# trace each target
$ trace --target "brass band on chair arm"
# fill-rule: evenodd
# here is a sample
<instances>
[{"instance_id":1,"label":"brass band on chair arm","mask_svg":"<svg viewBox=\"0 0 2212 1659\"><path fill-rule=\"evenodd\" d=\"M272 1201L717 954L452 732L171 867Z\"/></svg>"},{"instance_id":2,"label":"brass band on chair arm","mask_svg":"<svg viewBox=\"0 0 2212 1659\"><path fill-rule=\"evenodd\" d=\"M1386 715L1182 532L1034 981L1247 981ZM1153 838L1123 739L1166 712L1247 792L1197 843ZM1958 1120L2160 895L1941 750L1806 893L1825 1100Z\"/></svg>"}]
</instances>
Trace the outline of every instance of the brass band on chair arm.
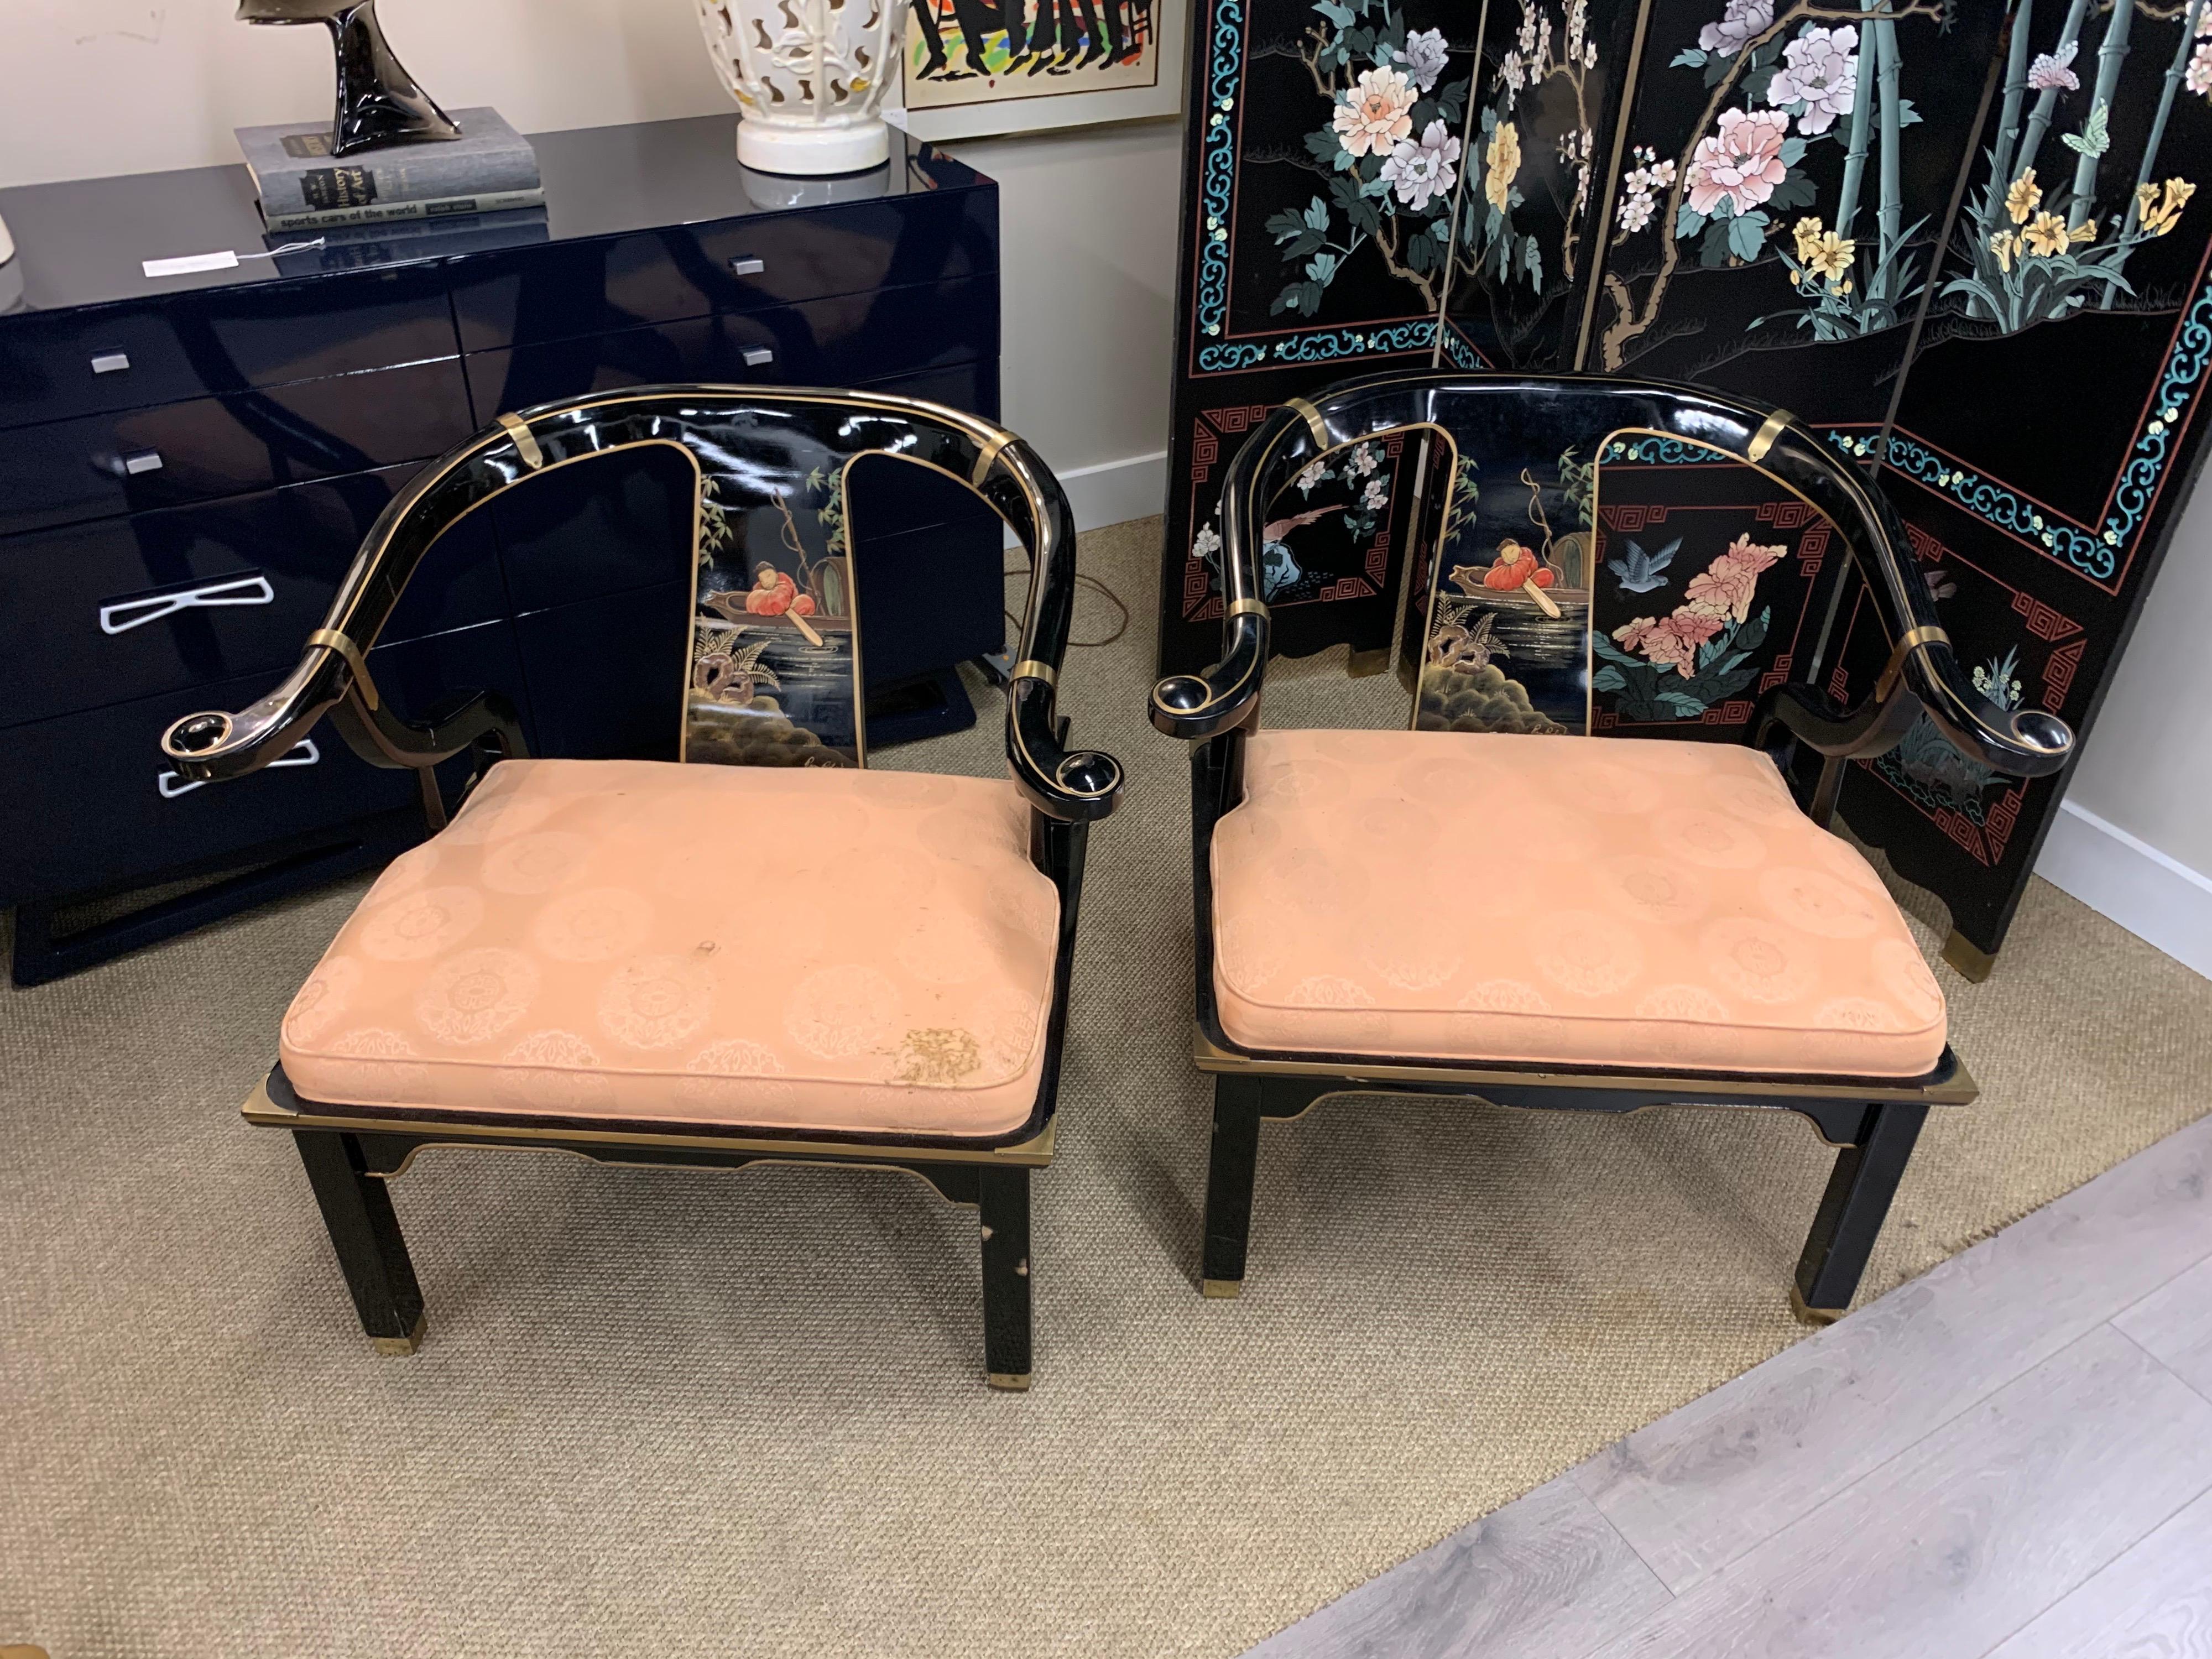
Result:
<instances>
[{"instance_id":1,"label":"brass band on chair arm","mask_svg":"<svg viewBox=\"0 0 2212 1659\"><path fill-rule=\"evenodd\" d=\"M1255 598L1243 598L1230 602L1226 608L1225 619L1233 619L1240 615L1253 614L1266 619L1271 616L1268 607L1263 600Z\"/></svg>"},{"instance_id":2,"label":"brass band on chair arm","mask_svg":"<svg viewBox=\"0 0 2212 1659\"><path fill-rule=\"evenodd\" d=\"M1771 412L1753 437L1746 451L1746 459L1754 465L1763 460L1782 433L1796 418L1789 410L1778 409Z\"/></svg>"},{"instance_id":3,"label":"brass band on chair arm","mask_svg":"<svg viewBox=\"0 0 2212 1659\"><path fill-rule=\"evenodd\" d=\"M1939 625L1923 624L1910 629L1894 647L1875 684L1874 696L1877 702L1887 698L1902 672L1905 660L1913 652L1929 644L1950 642L1947 630Z\"/></svg>"},{"instance_id":4,"label":"brass band on chair arm","mask_svg":"<svg viewBox=\"0 0 2212 1659\"><path fill-rule=\"evenodd\" d=\"M329 629L319 629L307 636L307 645L331 650L346 662L353 675L355 684L368 708L374 710L379 707L379 696L363 653L358 645L343 632Z\"/></svg>"},{"instance_id":5,"label":"brass band on chair arm","mask_svg":"<svg viewBox=\"0 0 2212 1659\"><path fill-rule=\"evenodd\" d=\"M503 412L496 416L497 422L511 437L525 465L533 472L544 465L544 454L527 423L513 412Z\"/></svg>"},{"instance_id":6,"label":"brass band on chair arm","mask_svg":"<svg viewBox=\"0 0 2212 1659\"><path fill-rule=\"evenodd\" d=\"M1026 678L1040 681L1056 689L1058 671L1050 664L1036 659L1024 659L1014 665L1008 677L1010 680Z\"/></svg>"},{"instance_id":7,"label":"brass band on chair arm","mask_svg":"<svg viewBox=\"0 0 2212 1659\"><path fill-rule=\"evenodd\" d=\"M1002 451L1014 441L1014 434L1000 430L980 446L975 464L970 476L970 483L979 488L984 482L992 465Z\"/></svg>"},{"instance_id":8,"label":"brass band on chair arm","mask_svg":"<svg viewBox=\"0 0 2212 1659\"><path fill-rule=\"evenodd\" d=\"M1304 420L1316 444L1325 449L1329 447L1330 441L1325 421L1317 408L1310 401L1294 396L1284 399L1284 405L1299 414Z\"/></svg>"}]
</instances>

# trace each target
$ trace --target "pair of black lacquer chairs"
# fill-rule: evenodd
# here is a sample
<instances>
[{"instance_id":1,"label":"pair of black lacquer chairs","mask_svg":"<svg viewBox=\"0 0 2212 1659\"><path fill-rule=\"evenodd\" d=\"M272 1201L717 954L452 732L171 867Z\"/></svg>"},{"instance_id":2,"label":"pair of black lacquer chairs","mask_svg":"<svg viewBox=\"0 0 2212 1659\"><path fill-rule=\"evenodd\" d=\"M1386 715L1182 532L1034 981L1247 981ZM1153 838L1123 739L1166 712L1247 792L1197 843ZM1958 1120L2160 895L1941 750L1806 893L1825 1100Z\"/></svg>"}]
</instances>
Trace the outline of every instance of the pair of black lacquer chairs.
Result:
<instances>
[{"instance_id":1,"label":"pair of black lacquer chairs","mask_svg":"<svg viewBox=\"0 0 2212 1659\"><path fill-rule=\"evenodd\" d=\"M325 716L372 763L417 769L433 835L374 884L286 1015L275 1066L244 1113L293 1134L363 1325L383 1351L413 1351L424 1309L386 1187L426 1146L560 1149L611 1163L731 1167L776 1159L904 1168L980 1214L987 1380L1023 1389L1031 1376L1029 1175L1049 1163L1087 830L1116 808L1122 775L1109 756L1071 748L1055 693L1074 601L1074 524L1057 481L1018 436L947 408L860 393L684 386L641 390L511 415L423 470L382 514L294 672L253 707L178 721L162 748L188 780L234 780L277 760ZM2057 772L2072 737L2055 718L1992 704L1964 679L1886 500L1785 416L1692 390L1612 380L1399 374L1352 381L1276 411L1233 459L1218 519L1221 660L1152 691L1151 723L1191 745L1197 1066L1216 1079L1200 1280L1206 1296L1234 1296L1243 1281L1261 1124L1333 1097L1412 1093L1608 1113L1690 1103L1796 1111L1839 1151L1790 1292L1801 1316L1832 1319L1848 1306L1928 1110L1975 1093L1945 1040L1943 999L1879 878L1826 825L1845 763L1893 748L1922 718L1980 765L2019 776ZM653 445L675 448L698 473L690 659L669 665L684 760L529 759L514 710L489 691L410 720L379 694L368 652L425 550L464 514L543 472ZM945 472L980 493L1026 548L1033 574L1007 694L1005 782L866 769L843 472L878 454ZM1692 575L1622 538L1601 568L1596 468L1666 460L1747 466L1848 552L1826 567L1875 608L1892 649L1869 696L1847 708L1771 667L1745 744L1596 738L1595 690L1662 699L1749 681L1760 574L1790 550L1741 538ZM1433 526L1406 586L1429 590L1407 622L1416 709L1410 731L1269 731L1261 725L1278 504L1337 474L1360 489L1387 441L1420 443ZM432 768L467 755L474 769L451 822ZM1456 917L1437 908L1452 881L1479 883Z\"/></svg>"}]
</instances>

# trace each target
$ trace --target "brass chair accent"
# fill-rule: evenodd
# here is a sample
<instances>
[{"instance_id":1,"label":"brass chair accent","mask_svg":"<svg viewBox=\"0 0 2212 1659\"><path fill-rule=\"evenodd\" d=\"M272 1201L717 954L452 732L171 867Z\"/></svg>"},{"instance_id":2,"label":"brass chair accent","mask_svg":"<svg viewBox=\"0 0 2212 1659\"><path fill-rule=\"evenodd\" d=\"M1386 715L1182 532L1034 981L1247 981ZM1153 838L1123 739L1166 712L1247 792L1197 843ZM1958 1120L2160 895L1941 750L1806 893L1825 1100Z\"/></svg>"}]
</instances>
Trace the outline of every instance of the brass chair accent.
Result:
<instances>
[{"instance_id":1,"label":"brass chair accent","mask_svg":"<svg viewBox=\"0 0 2212 1659\"><path fill-rule=\"evenodd\" d=\"M418 771L433 837L393 863L364 899L285 1016L278 1064L244 1106L247 1121L292 1133L364 1328L380 1351L411 1352L423 1333L423 1303L386 1188L428 1146L559 1149L604 1162L734 1168L764 1161L881 1165L914 1172L981 1218L986 1380L995 1389L1026 1389L1031 1374L1029 1175L1048 1164L1087 830L1116 805L1121 773L1109 756L1072 750L1054 699L1073 604L1075 528L1062 490L1037 455L1015 434L949 408L866 392L665 386L538 407L500 420L423 469L377 520L292 674L250 708L187 716L163 735L163 754L186 780L233 780L274 763L326 715L364 760ZM691 645L667 663L669 735L690 762L529 758L511 705L483 691L432 720L408 720L369 678L368 653L426 550L460 517L539 474L652 446L686 456L696 475ZM1006 700L1009 781L866 770L845 482L851 465L874 454L932 469L981 495L1028 549L1033 575ZM451 823L432 768L466 752L475 766ZM751 860L778 872L766 885L702 879Z\"/></svg>"},{"instance_id":2,"label":"brass chair accent","mask_svg":"<svg viewBox=\"0 0 2212 1659\"><path fill-rule=\"evenodd\" d=\"M1929 1109L1971 1102L1976 1087L1946 1042L1942 997L1892 900L1857 852L1826 830L1846 763L1894 747L1923 713L1965 755L1999 773L2042 777L2067 763L2073 735L2050 714L1992 705L1962 675L1886 499L1785 415L1692 389L1594 379L1402 374L1356 379L1279 410L1245 441L1226 475L1219 525L1224 647L1216 665L1160 681L1150 702L1154 726L1191 744L1198 1066L1216 1078L1200 1275L1206 1296L1236 1296L1244 1280L1261 1124L1346 1093L1441 1095L1520 1107L1621 1113L1682 1103L1796 1111L1839 1151L1790 1291L1802 1317L1832 1320L1848 1307ZM1294 482L1309 487L1360 447L1391 438L1427 444L1429 582L1407 607L1407 665L1417 680L1411 732L1261 732L1259 723L1271 630L1260 532ZM1626 546L1601 563L1604 465L1665 462L1748 466L1801 526L1823 518L1850 557L1827 560L1803 614L1820 618L1844 581L1860 583L1895 647L1872 696L1848 709L1790 677L1777 653L1739 743L1595 736L1624 718L1605 699L1637 692L1639 726L1689 738L1729 735L1691 688L1762 684L1758 580L1787 550L1741 538L1701 572ZM1497 881L1463 877L1500 842L1520 850Z\"/></svg>"}]
</instances>

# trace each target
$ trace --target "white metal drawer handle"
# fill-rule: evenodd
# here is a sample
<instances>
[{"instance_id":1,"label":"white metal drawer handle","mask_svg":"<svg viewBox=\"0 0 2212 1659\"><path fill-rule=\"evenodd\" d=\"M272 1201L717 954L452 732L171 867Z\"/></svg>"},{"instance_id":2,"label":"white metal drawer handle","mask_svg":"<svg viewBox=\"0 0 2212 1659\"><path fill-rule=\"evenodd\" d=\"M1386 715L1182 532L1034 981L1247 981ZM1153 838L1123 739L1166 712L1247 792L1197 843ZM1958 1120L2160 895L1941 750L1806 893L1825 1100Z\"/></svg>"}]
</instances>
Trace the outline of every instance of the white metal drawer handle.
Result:
<instances>
[{"instance_id":1,"label":"white metal drawer handle","mask_svg":"<svg viewBox=\"0 0 2212 1659\"><path fill-rule=\"evenodd\" d=\"M164 465L163 459L157 450L146 449L123 455L119 458L125 476L135 476L161 470Z\"/></svg>"},{"instance_id":2,"label":"white metal drawer handle","mask_svg":"<svg viewBox=\"0 0 2212 1659\"><path fill-rule=\"evenodd\" d=\"M765 259L755 257L736 257L730 261L733 274L740 277L762 274L765 271Z\"/></svg>"},{"instance_id":3,"label":"white metal drawer handle","mask_svg":"<svg viewBox=\"0 0 2212 1659\"><path fill-rule=\"evenodd\" d=\"M283 756L269 763L269 769L313 766L320 759L319 751L312 738L302 740ZM175 770L165 770L157 776L157 787L162 799L173 799L203 787L206 780L186 781Z\"/></svg>"},{"instance_id":4,"label":"white metal drawer handle","mask_svg":"<svg viewBox=\"0 0 2212 1659\"><path fill-rule=\"evenodd\" d=\"M128 371L131 367L131 361L126 352L119 351L110 351L94 356L89 361L90 370L96 375Z\"/></svg>"},{"instance_id":5,"label":"white metal drawer handle","mask_svg":"<svg viewBox=\"0 0 2212 1659\"><path fill-rule=\"evenodd\" d=\"M772 349L763 347L744 349L742 355L743 363L748 367L759 367L774 362L775 354Z\"/></svg>"},{"instance_id":6,"label":"white metal drawer handle","mask_svg":"<svg viewBox=\"0 0 2212 1659\"><path fill-rule=\"evenodd\" d=\"M178 592L101 605L99 623L103 633L112 636L192 608L273 604L275 592L265 576L258 574L248 577L229 579Z\"/></svg>"}]
</instances>

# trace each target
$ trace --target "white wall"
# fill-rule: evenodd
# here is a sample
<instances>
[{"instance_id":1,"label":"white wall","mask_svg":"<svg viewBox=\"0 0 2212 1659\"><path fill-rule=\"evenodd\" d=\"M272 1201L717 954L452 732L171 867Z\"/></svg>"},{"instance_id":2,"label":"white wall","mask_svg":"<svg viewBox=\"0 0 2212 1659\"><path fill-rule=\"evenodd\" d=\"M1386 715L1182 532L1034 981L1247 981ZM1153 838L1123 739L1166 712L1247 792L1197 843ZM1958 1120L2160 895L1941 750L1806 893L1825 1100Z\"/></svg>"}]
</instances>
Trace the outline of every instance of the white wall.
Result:
<instances>
[{"instance_id":1,"label":"white wall","mask_svg":"<svg viewBox=\"0 0 2212 1659\"><path fill-rule=\"evenodd\" d=\"M2185 507L2164 567L2150 588L2138 625L2079 761L2038 866L2038 872L2209 977L2212 975L2212 489L2198 489Z\"/></svg>"},{"instance_id":2,"label":"white wall","mask_svg":"<svg viewBox=\"0 0 2212 1659\"><path fill-rule=\"evenodd\" d=\"M1085 526L1156 513L1163 501L1181 124L1170 120L961 143L955 151L1002 184L1003 414L1061 472ZM0 185L235 162L234 127L325 115L332 100L328 35L321 27L254 27L235 22L231 0L0 0ZM397 52L446 106L491 104L524 132L734 112L711 71L690 0L381 0L379 12Z\"/></svg>"}]
</instances>

